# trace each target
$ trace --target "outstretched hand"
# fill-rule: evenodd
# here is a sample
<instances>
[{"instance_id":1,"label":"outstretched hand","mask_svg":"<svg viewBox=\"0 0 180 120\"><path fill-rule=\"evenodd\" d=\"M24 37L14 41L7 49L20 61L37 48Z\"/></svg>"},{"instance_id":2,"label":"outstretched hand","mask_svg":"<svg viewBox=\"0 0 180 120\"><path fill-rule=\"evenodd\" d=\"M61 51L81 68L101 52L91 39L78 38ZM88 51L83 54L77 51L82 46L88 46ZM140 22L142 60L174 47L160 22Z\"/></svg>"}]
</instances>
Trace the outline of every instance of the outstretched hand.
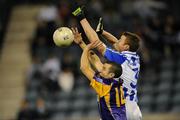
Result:
<instances>
[{"instance_id":1,"label":"outstretched hand","mask_svg":"<svg viewBox=\"0 0 180 120\"><path fill-rule=\"evenodd\" d=\"M82 42L82 38L81 33L80 34L77 28L77 27L73 28L70 29L72 30L74 37L74 41L76 44L80 44Z\"/></svg>"}]
</instances>

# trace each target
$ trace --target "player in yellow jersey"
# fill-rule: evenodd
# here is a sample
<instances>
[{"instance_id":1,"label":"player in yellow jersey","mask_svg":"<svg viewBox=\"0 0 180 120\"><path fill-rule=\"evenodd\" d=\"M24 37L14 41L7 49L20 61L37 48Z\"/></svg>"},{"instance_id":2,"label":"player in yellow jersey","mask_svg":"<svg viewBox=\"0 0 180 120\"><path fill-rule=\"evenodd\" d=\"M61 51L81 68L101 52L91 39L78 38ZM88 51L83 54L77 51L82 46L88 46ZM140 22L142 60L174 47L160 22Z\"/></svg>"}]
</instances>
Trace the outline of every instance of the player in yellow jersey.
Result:
<instances>
[{"instance_id":1,"label":"player in yellow jersey","mask_svg":"<svg viewBox=\"0 0 180 120\"><path fill-rule=\"evenodd\" d=\"M122 87L122 81L121 79L117 80L113 78L118 78L121 74L122 69L117 64L110 62L102 63L97 55L92 51L90 50L98 46L99 44L98 42L94 42L90 44L86 45L82 40L81 34L78 32L77 28L72 30L76 39L74 40L83 50L83 52L81 57L80 68L83 74L90 80L90 84L91 86L96 92L98 96L98 106L100 114L102 120L128 120L126 119L125 100L124 95ZM96 73L92 68L91 65L93 65L97 71Z\"/></svg>"}]
</instances>

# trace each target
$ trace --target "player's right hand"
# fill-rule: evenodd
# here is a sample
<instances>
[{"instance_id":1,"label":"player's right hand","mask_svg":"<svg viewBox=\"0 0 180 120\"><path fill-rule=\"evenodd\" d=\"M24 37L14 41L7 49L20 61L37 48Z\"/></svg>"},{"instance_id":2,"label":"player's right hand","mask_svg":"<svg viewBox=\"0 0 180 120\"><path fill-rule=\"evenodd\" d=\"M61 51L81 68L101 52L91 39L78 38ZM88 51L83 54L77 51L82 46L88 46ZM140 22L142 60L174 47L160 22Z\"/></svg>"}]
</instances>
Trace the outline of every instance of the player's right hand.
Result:
<instances>
[{"instance_id":1,"label":"player's right hand","mask_svg":"<svg viewBox=\"0 0 180 120\"><path fill-rule=\"evenodd\" d=\"M74 36L74 41L76 44L80 44L82 41L82 37L80 32L79 34L78 28L77 30L77 26L76 28L71 28L72 31Z\"/></svg>"},{"instance_id":2,"label":"player's right hand","mask_svg":"<svg viewBox=\"0 0 180 120\"><path fill-rule=\"evenodd\" d=\"M102 34L103 30L103 20L101 16L99 19L99 22L96 29L96 33L101 34Z\"/></svg>"}]
</instances>

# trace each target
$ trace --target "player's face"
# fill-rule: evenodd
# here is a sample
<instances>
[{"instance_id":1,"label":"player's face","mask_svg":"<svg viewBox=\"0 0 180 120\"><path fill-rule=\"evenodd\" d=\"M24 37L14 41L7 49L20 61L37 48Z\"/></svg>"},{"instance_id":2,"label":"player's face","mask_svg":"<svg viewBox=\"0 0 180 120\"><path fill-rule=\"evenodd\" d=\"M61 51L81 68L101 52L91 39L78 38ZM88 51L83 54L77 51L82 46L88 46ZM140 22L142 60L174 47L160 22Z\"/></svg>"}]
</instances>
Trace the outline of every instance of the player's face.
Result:
<instances>
[{"instance_id":1,"label":"player's face","mask_svg":"<svg viewBox=\"0 0 180 120\"><path fill-rule=\"evenodd\" d=\"M129 46L126 41L126 36L122 35L117 43L114 44L115 51L116 50L120 52L125 51L127 51L129 48Z\"/></svg>"},{"instance_id":2,"label":"player's face","mask_svg":"<svg viewBox=\"0 0 180 120\"><path fill-rule=\"evenodd\" d=\"M105 63L103 66L102 70L100 72L100 76L101 76L107 79L112 78L113 78L113 75L115 75L111 72L110 71L112 65L110 64Z\"/></svg>"}]
</instances>

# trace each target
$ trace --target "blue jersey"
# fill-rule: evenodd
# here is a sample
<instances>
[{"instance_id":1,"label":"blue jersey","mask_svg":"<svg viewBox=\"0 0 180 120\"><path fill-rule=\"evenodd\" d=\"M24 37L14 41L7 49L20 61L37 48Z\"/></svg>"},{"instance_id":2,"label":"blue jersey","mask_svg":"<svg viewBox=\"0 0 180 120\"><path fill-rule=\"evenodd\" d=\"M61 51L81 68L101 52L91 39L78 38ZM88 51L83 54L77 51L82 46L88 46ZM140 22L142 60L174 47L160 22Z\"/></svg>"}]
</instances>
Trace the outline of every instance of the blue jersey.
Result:
<instances>
[{"instance_id":1,"label":"blue jersey","mask_svg":"<svg viewBox=\"0 0 180 120\"><path fill-rule=\"evenodd\" d=\"M98 106L100 114L102 120L126 120L125 100L122 87L122 82L114 80L115 79L106 79L101 77L97 74L95 74L94 78L91 82L91 85L92 87L96 92L98 96Z\"/></svg>"},{"instance_id":2,"label":"blue jersey","mask_svg":"<svg viewBox=\"0 0 180 120\"><path fill-rule=\"evenodd\" d=\"M126 98L126 100L135 101L137 102L137 82L139 74L140 68L140 62L139 57L136 52L132 52L128 51L118 52L114 50L107 48L106 49L104 56L107 59L112 62L114 62L121 65L122 67L122 75L120 77L123 81L123 86L124 94Z\"/></svg>"}]
</instances>

